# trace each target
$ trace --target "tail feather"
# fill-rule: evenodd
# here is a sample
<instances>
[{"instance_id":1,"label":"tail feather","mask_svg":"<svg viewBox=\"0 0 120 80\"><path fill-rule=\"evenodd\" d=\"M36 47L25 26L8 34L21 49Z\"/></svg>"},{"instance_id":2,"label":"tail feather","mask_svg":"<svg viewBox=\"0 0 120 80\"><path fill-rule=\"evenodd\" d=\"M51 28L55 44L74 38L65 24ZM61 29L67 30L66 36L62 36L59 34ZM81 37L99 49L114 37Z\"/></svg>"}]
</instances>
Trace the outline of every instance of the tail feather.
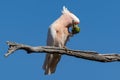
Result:
<instances>
[{"instance_id":1,"label":"tail feather","mask_svg":"<svg viewBox=\"0 0 120 80\"><path fill-rule=\"evenodd\" d=\"M57 65L60 60L61 56L60 54L47 54L46 57L43 67L43 68L45 71L46 76L47 74L51 74L55 72Z\"/></svg>"}]
</instances>

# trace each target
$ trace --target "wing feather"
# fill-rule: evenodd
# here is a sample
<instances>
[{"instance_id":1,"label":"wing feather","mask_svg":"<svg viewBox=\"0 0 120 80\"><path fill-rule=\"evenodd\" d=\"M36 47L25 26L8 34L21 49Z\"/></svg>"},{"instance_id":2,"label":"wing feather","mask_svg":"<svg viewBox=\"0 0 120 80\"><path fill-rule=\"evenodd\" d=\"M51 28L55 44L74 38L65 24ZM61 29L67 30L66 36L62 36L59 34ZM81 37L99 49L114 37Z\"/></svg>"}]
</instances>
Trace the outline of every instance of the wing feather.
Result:
<instances>
[{"instance_id":1,"label":"wing feather","mask_svg":"<svg viewBox=\"0 0 120 80\"><path fill-rule=\"evenodd\" d=\"M53 27L49 27L48 31L47 42L47 46L54 46L55 39L56 33L55 29Z\"/></svg>"},{"instance_id":2,"label":"wing feather","mask_svg":"<svg viewBox=\"0 0 120 80\"><path fill-rule=\"evenodd\" d=\"M51 26L52 27L49 27L48 31L47 42L47 46L54 46L55 42L55 39L56 33L55 29ZM45 63L44 61L43 69L45 70L45 74L51 74L50 67L51 63L53 60L53 54L46 54Z\"/></svg>"}]
</instances>

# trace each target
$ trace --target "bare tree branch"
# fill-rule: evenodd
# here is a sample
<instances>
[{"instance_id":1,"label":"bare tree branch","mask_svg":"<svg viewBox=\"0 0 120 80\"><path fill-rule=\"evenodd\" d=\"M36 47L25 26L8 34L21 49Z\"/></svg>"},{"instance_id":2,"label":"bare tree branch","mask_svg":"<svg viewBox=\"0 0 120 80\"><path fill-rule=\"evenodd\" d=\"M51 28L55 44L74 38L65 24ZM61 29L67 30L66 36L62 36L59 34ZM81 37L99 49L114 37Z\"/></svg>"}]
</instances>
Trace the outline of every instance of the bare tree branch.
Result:
<instances>
[{"instance_id":1,"label":"bare tree branch","mask_svg":"<svg viewBox=\"0 0 120 80\"><path fill-rule=\"evenodd\" d=\"M19 44L14 42L10 42L8 41L7 43L9 47L8 51L5 55L6 57L12 54L13 53L15 52L13 51L20 50L24 50L28 52L26 53L51 53L49 54L58 53L64 55L75 56L73 57L81 58L89 60L97 61L102 62L109 62L120 61L120 54L100 54L96 52L88 51L74 50L63 48L48 46L39 46L35 47L23 44Z\"/></svg>"}]
</instances>

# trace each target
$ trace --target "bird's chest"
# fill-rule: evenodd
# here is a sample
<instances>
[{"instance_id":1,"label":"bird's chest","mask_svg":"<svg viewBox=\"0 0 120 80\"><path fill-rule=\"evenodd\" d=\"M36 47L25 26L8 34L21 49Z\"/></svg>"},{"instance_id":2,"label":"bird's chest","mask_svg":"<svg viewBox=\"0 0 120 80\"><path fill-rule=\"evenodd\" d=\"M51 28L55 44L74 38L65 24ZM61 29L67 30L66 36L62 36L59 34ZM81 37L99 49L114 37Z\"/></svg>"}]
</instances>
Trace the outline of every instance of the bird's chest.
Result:
<instances>
[{"instance_id":1,"label":"bird's chest","mask_svg":"<svg viewBox=\"0 0 120 80\"><path fill-rule=\"evenodd\" d=\"M56 31L57 34L56 39L57 37L57 41L61 42L62 45L63 43L63 46L66 42L68 38L69 34L68 29L66 28L64 29L60 29Z\"/></svg>"}]
</instances>

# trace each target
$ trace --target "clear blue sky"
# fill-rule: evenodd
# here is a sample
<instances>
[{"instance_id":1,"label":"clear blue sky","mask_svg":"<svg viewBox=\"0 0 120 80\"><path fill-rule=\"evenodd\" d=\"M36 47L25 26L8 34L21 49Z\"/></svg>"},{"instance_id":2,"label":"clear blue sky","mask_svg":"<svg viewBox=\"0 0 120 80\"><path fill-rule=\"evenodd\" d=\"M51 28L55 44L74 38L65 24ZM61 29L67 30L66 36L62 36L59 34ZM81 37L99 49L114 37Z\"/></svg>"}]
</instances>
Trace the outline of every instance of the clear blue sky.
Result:
<instances>
[{"instance_id":1,"label":"clear blue sky","mask_svg":"<svg viewBox=\"0 0 120 80\"><path fill-rule=\"evenodd\" d=\"M96 51L102 53L120 53L120 0L57 0L51 0L53 1L47 0L0 0L0 80L120 80L120 64L119 62L109 63L103 63L76 58L67 56L63 56L59 64L55 73L55 74L48 76L44 76L44 72L41 68L44 60L45 54L32 54L28 55L25 51L17 51L12 55L7 58L3 56L6 52L8 47L5 42L8 41L13 41L30 45L37 46L42 45L46 45L46 38L48 27L49 25L61 15L62 6L65 5L66 7L80 18L81 22L80 24L81 30L80 34L79 34L75 36L68 42L67 47L68 47L72 49L87 50Z\"/></svg>"}]
</instances>

